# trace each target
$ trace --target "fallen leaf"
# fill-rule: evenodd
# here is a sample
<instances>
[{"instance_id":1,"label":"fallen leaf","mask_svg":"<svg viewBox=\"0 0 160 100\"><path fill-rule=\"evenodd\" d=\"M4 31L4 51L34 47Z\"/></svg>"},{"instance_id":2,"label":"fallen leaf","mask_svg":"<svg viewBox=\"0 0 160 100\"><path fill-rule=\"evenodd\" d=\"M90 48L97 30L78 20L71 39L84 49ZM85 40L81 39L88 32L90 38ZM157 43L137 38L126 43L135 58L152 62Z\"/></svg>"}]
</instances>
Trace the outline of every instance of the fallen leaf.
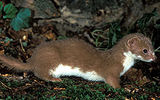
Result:
<instances>
[{"instance_id":1,"label":"fallen leaf","mask_svg":"<svg viewBox=\"0 0 160 100\"><path fill-rule=\"evenodd\" d=\"M59 88L55 87L54 90L65 90L65 88Z\"/></svg>"},{"instance_id":2,"label":"fallen leaf","mask_svg":"<svg viewBox=\"0 0 160 100\"><path fill-rule=\"evenodd\" d=\"M55 34L51 32L53 31L50 31L52 30L48 31L45 35L46 38L50 40L55 40L56 38Z\"/></svg>"},{"instance_id":3,"label":"fallen leaf","mask_svg":"<svg viewBox=\"0 0 160 100\"><path fill-rule=\"evenodd\" d=\"M9 74L2 74L3 77L12 76Z\"/></svg>"},{"instance_id":4,"label":"fallen leaf","mask_svg":"<svg viewBox=\"0 0 160 100\"><path fill-rule=\"evenodd\" d=\"M4 50L0 50L0 55L3 55L4 54Z\"/></svg>"}]
</instances>

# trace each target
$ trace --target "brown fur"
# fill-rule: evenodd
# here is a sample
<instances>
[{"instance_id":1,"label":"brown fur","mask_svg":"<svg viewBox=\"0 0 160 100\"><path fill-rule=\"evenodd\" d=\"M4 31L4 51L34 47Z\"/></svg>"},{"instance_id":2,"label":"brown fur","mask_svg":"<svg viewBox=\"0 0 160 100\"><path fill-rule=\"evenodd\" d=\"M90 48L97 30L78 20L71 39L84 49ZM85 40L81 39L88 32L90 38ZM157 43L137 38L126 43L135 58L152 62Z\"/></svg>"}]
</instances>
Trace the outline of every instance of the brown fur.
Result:
<instances>
[{"instance_id":1,"label":"brown fur","mask_svg":"<svg viewBox=\"0 0 160 100\"><path fill-rule=\"evenodd\" d=\"M40 78L49 81L60 81L60 79L58 79L54 78L49 75L49 69L54 69L60 64L71 66L75 66L80 67L83 72L94 71L105 79L106 82L115 88L119 88L120 87L119 82L120 78L120 74L123 70L123 65L124 57L123 53L128 51L132 51L134 53L139 55L143 48L147 48L153 52L153 49L150 40L142 35L143 34L131 34L126 36L117 43L113 48L106 51L100 51L96 49L87 43L81 40L75 39L70 39L53 41L41 44L41 45L37 47L31 58L28 60L26 64L25 63L21 63L14 59L1 55L0 58L1 61L9 65L14 68L21 70L28 70L34 72L35 75ZM153 55L147 56L142 54L140 55L146 59L154 57Z\"/></svg>"}]
</instances>

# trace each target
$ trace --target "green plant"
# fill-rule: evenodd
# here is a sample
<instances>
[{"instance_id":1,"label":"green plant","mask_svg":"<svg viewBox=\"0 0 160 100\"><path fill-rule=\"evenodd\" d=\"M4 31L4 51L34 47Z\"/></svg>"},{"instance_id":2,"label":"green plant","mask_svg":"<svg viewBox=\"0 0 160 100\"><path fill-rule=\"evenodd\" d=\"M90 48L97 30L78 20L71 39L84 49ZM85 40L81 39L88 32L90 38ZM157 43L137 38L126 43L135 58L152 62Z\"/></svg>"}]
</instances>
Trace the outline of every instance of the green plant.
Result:
<instances>
[{"instance_id":1,"label":"green plant","mask_svg":"<svg viewBox=\"0 0 160 100\"><path fill-rule=\"evenodd\" d=\"M7 43L12 41L14 40L8 37L5 37L4 43Z\"/></svg>"},{"instance_id":2,"label":"green plant","mask_svg":"<svg viewBox=\"0 0 160 100\"><path fill-rule=\"evenodd\" d=\"M14 30L19 31L20 29L29 27L29 23L31 15L31 10L28 8L24 8L20 9L19 13L18 11L17 8L12 4L10 3L5 5L5 3L1 1L0 2L0 16L4 18L5 19L9 18L10 20L11 18L11 23L10 25ZM3 14L2 12L4 12L4 16ZM16 13L18 12L18 14Z\"/></svg>"},{"instance_id":3,"label":"green plant","mask_svg":"<svg viewBox=\"0 0 160 100\"><path fill-rule=\"evenodd\" d=\"M96 47L101 47L105 42L106 41L101 41L101 37L102 38L104 39L104 35L105 35L104 31L100 30L93 30L95 31L91 32L92 37L96 40L93 41Z\"/></svg>"},{"instance_id":4,"label":"green plant","mask_svg":"<svg viewBox=\"0 0 160 100\"><path fill-rule=\"evenodd\" d=\"M93 30L91 33L91 35L93 39L93 43L97 48L104 49L104 50L107 49L111 48L111 47L117 43L117 41L123 36L120 34L121 30L120 24L118 21L116 22L109 23L107 24L111 27L109 27L109 31L107 32L104 31L99 29Z\"/></svg>"},{"instance_id":5,"label":"green plant","mask_svg":"<svg viewBox=\"0 0 160 100\"><path fill-rule=\"evenodd\" d=\"M27 48L28 42L22 42L22 44L25 48L26 46Z\"/></svg>"},{"instance_id":6,"label":"green plant","mask_svg":"<svg viewBox=\"0 0 160 100\"><path fill-rule=\"evenodd\" d=\"M108 85L109 84L101 83L88 82L82 81L74 80L67 78L63 78L63 81L61 82L49 82L43 83L39 82L39 81L35 83L33 80L25 81L16 81L14 80L10 81L1 77L0 76L1 81L0 86L1 90L4 94L3 93L3 98L10 100L15 99L37 99L37 98L41 100L76 100L106 100L104 99L111 100L117 100L132 99L141 100L153 98L159 97L158 96L160 92L160 88L158 84L154 83L149 83L147 84L136 88L139 91L133 91L136 89L134 88L128 89L132 91L129 92L125 90L127 89L120 88L122 89L115 89ZM31 85L26 85L26 84L30 84ZM58 89L53 89L56 88ZM8 84L9 82L9 86ZM16 90L16 94L15 92Z\"/></svg>"},{"instance_id":7,"label":"green plant","mask_svg":"<svg viewBox=\"0 0 160 100\"><path fill-rule=\"evenodd\" d=\"M72 86L68 86L65 91L62 91L62 94L60 96L72 97L72 99L88 100L92 100L96 98L96 100L101 100L105 99L105 95L101 92L97 90L92 91L90 87L88 85L84 85L83 86L81 85L80 85L76 86L78 85L74 85Z\"/></svg>"},{"instance_id":8,"label":"green plant","mask_svg":"<svg viewBox=\"0 0 160 100\"><path fill-rule=\"evenodd\" d=\"M5 3L1 1L0 2L0 16L3 16L4 19L8 18L12 18L11 19L15 17L17 12L18 12L17 8L12 4L10 3L5 5ZM6 14L2 15L2 13L3 12Z\"/></svg>"},{"instance_id":9,"label":"green plant","mask_svg":"<svg viewBox=\"0 0 160 100\"><path fill-rule=\"evenodd\" d=\"M12 26L14 30L18 31L23 28L29 27L29 23L31 15L31 12L29 8L24 8L20 9L20 10L15 18L13 18L10 25Z\"/></svg>"},{"instance_id":10,"label":"green plant","mask_svg":"<svg viewBox=\"0 0 160 100\"><path fill-rule=\"evenodd\" d=\"M4 9L3 9L5 13L6 14L2 17L5 19L7 18L11 18L11 19L15 17L17 12L18 12L17 8L12 4L9 4L5 5Z\"/></svg>"},{"instance_id":11,"label":"green plant","mask_svg":"<svg viewBox=\"0 0 160 100\"><path fill-rule=\"evenodd\" d=\"M136 23L138 24L138 26L141 30L143 32L145 28L149 25L151 18L158 15L156 7L151 13L148 13L144 14L142 18L138 19Z\"/></svg>"},{"instance_id":12,"label":"green plant","mask_svg":"<svg viewBox=\"0 0 160 100\"><path fill-rule=\"evenodd\" d=\"M109 38L108 43L108 48L110 48L117 43L117 41L123 36L119 34L121 30L120 25L120 23L118 22L112 22L114 23L110 23L110 26L108 34Z\"/></svg>"},{"instance_id":13,"label":"green plant","mask_svg":"<svg viewBox=\"0 0 160 100\"><path fill-rule=\"evenodd\" d=\"M4 4L1 0L0 2L0 18L2 15L2 11Z\"/></svg>"},{"instance_id":14,"label":"green plant","mask_svg":"<svg viewBox=\"0 0 160 100\"><path fill-rule=\"evenodd\" d=\"M65 36L58 36L57 40L58 39L60 40L67 39L67 37Z\"/></svg>"}]
</instances>

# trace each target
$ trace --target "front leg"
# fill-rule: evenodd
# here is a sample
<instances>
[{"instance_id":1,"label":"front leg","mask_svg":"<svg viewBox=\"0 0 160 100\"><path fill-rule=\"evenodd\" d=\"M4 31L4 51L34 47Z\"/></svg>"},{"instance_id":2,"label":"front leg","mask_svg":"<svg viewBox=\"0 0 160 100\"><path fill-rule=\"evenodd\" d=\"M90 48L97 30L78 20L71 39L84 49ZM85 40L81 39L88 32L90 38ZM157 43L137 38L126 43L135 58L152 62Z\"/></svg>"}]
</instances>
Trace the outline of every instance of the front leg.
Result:
<instances>
[{"instance_id":1,"label":"front leg","mask_svg":"<svg viewBox=\"0 0 160 100\"><path fill-rule=\"evenodd\" d=\"M105 80L105 82L114 88L120 88L121 87L120 84L120 78L115 76L109 75L108 75Z\"/></svg>"}]
</instances>

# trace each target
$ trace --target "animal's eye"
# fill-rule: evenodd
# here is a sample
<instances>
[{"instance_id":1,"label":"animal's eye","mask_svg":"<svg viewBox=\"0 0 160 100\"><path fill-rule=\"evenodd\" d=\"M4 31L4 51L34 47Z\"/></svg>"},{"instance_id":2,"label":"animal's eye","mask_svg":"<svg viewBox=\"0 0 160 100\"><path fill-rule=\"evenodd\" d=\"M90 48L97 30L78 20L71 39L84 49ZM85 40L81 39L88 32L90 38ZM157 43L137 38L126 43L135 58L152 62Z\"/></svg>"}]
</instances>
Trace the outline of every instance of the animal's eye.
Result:
<instances>
[{"instance_id":1,"label":"animal's eye","mask_svg":"<svg viewBox=\"0 0 160 100\"><path fill-rule=\"evenodd\" d=\"M146 53L144 54L148 53L148 50L147 49L143 49L143 53Z\"/></svg>"}]
</instances>

